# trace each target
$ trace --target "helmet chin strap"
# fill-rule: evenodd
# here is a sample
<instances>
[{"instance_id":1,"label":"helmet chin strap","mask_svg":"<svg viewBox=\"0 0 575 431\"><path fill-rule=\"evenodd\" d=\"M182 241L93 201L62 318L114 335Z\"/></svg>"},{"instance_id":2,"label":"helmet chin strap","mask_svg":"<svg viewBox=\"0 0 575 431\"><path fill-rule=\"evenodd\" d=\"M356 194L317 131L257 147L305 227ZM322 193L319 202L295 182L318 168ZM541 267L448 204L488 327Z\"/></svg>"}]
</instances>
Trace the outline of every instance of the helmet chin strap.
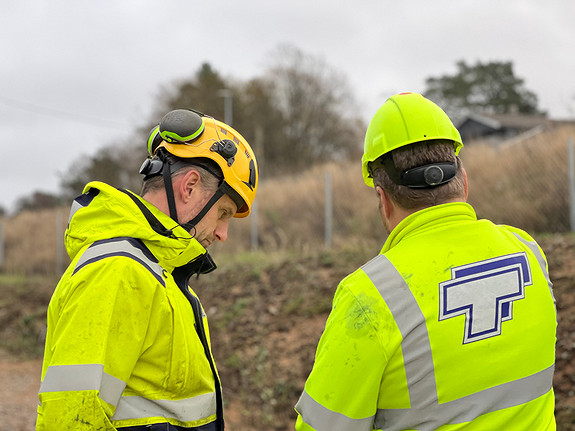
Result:
<instances>
[{"instance_id":1,"label":"helmet chin strap","mask_svg":"<svg viewBox=\"0 0 575 431\"><path fill-rule=\"evenodd\" d=\"M171 172L170 165L166 159L163 151L159 151L158 155L163 164L162 169L162 174L167 197L168 204L170 216L173 219L178 223L177 211L176 208L173 188L171 176Z\"/></svg>"},{"instance_id":2,"label":"helmet chin strap","mask_svg":"<svg viewBox=\"0 0 575 431\"><path fill-rule=\"evenodd\" d=\"M222 196L226 194L233 200L239 210L244 204L243 200L233 188L227 184L224 179L220 179L220 185L213 195L199 213L192 219L185 223L181 224L178 219L171 174L172 170L162 151L159 151L159 156L163 163L162 174L165 187L170 216L170 217L183 227L188 232L192 230ZM211 173L215 176L218 177L215 173Z\"/></svg>"},{"instance_id":3,"label":"helmet chin strap","mask_svg":"<svg viewBox=\"0 0 575 431\"><path fill-rule=\"evenodd\" d=\"M224 193L221 187L219 187L214 194L199 213L192 219L185 223L180 225L187 231L191 231L199 222L206 214L211 208L224 194Z\"/></svg>"},{"instance_id":4,"label":"helmet chin strap","mask_svg":"<svg viewBox=\"0 0 575 431\"><path fill-rule=\"evenodd\" d=\"M235 203L237 208L240 209L244 204L242 199L226 181L222 179L222 181L218 188L210 199L199 213L191 220L181 225L187 232L194 228L197 224L206 214L219 199L224 195L228 195Z\"/></svg>"}]
</instances>

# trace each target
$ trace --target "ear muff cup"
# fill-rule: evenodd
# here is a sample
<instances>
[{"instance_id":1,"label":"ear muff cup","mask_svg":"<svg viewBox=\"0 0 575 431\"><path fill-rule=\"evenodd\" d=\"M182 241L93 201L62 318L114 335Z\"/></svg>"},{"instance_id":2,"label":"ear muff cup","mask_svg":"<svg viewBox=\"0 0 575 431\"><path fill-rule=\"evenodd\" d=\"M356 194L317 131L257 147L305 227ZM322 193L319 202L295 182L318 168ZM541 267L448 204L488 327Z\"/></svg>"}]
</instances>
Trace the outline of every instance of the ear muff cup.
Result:
<instances>
[{"instance_id":1,"label":"ear muff cup","mask_svg":"<svg viewBox=\"0 0 575 431\"><path fill-rule=\"evenodd\" d=\"M163 162L160 160L147 158L143 163L140 168L139 173L145 176L145 178L159 174L162 170L163 166Z\"/></svg>"},{"instance_id":2,"label":"ear muff cup","mask_svg":"<svg viewBox=\"0 0 575 431\"><path fill-rule=\"evenodd\" d=\"M191 110L179 109L168 112L162 119L158 128L159 135L164 141L172 143L188 143L198 138L204 132L204 119L197 113Z\"/></svg>"},{"instance_id":3,"label":"ear muff cup","mask_svg":"<svg viewBox=\"0 0 575 431\"><path fill-rule=\"evenodd\" d=\"M149 156L152 157L163 140L159 133L159 126L155 126L150 132L147 145L148 151Z\"/></svg>"}]
</instances>

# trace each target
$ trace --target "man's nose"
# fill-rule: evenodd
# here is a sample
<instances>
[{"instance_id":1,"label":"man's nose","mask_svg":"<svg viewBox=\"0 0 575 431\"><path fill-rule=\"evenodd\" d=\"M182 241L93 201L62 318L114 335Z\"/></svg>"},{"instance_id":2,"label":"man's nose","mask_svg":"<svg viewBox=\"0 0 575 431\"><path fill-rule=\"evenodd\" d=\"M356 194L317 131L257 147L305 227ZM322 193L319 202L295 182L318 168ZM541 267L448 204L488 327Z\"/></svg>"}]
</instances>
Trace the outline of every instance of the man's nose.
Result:
<instances>
[{"instance_id":1,"label":"man's nose","mask_svg":"<svg viewBox=\"0 0 575 431\"><path fill-rule=\"evenodd\" d=\"M214 231L217 240L222 242L226 240L228 235L228 231L229 221L227 220L223 220L219 222L218 221L215 232Z\"/></svg>"}]
</instances>

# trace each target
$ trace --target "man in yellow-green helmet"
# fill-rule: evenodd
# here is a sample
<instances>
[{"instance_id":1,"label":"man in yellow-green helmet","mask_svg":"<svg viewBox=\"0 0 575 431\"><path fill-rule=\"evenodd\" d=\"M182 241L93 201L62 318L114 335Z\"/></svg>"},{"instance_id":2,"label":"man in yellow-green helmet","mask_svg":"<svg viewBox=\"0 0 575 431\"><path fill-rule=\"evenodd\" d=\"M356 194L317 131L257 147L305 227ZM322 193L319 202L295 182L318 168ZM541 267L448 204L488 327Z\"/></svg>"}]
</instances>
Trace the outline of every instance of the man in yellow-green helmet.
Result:
<instances>
[{"instance_id":1,"label":"man in yellow-green helmet","mask_svg":"<svg viewBox=\"0 0 575 431\"><path fill-rule=\"evenodd\" d=\"M244 217L249 214L257 190L257 165L253 151L243 137L228 125L194 111L180 109L168 113L152 131L148 143L149 156L139 170L144 176L142 196L99 182L89 183L73 204L65 240L71 263L56 288L48 308L47 335L39 396L37 431L87 430L172 431L178 430L219 431L224 430L222 391L211 348L206 315L196 295L188 285L189 276L211 272L216 267L207 250L212 242L226 240L230 217Z\"/></svg>"},{"instance_id":2,"label":"man in yellow-green helmet","mask_svg":"<svg viewBox=\"0 0 575 431\"><path fill-rule=\"evenodd\" d=\"M545 256L533 238L521 230L478 219L472 207L467 204L467 177L458 154L463 145L458 131L441 108L419 94L401 93L389 98L373 117L366 133L362 167L365 183L375 189L382 221L389 235L380 254L340 282L335 294L332 310L318 346L314 365L297 405L297 430L337 431L400 430L531 431L555 430L553 380L556 334L556 309Z\"/></svg>"}]
</instances>

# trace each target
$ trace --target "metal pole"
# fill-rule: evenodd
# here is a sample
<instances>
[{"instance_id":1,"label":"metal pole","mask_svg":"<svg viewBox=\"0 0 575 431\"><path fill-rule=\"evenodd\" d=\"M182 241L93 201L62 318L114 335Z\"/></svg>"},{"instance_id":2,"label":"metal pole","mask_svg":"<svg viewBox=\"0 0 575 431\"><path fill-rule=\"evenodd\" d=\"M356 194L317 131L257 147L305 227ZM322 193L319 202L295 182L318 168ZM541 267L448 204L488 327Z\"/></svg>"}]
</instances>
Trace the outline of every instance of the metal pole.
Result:
<instances>
[{"instance_id":1,"label":"metal pole","mask_svg":"<svg viewBox=\"0 0 575 431\"><path fill-rule=\"evenodd\" d=\"M259 222L258 217L258 209L257 198L252 205L250 217L251 219L251 247L254 252L258 249L258 244L259 240L258 235L258 226Z\"/></svg>"},{"instance_id":2,"label":"metal pole","mask_svg":"<svg viewBox=\"0 0 575 431\"><path fill-rule=\"evenodd\" d=\"M330 249L332 245L333 231L333 202L332 183L331 172L326 171L325 176L325 242L326 248Z\"/></svg>"},{"instance_id":3,"label":"metal pole","mask_svg":"<svg viewBox=\"0 0 575 431\"><path fill-rule=\"evenodd\" d=\"M64 251L63 236L63 217L61 211L57 209L56 216L56 274L61 275L63 272L63 255Z\"/></svg>"},{"instance_id":4,"label":"metal pole","mask_svg":"<svg viewBox=\"0 0 575 431\"><path fill-rule=\"evenodd\" d=\"M3 231L4 224L3 220L0 220L0 268L2 268L4 263L4 229Z\"/></svg>"},{"instance_id":5,"label":"metal pole","mask_svg":"<svg viewBox=\"0 0 575 431\"><path fill-rule=\"evenodd\" d=\"M233 126L233 95L230 89L222 89L218 91L218 95L224 98L224 121L228 126Z\"/></svg>"},{"instance_id":6,"label":"metal pole","mask_svg":"<svg viewBox=\"0 0 575 431\"><path fill-rule=\"evenodd\" d=\"M570 138L568 141L569 177L569 185L570 207L570 227L572 232L575 232L575 152L574 148L573 139Z\"/></svg>"}]
</instances>

